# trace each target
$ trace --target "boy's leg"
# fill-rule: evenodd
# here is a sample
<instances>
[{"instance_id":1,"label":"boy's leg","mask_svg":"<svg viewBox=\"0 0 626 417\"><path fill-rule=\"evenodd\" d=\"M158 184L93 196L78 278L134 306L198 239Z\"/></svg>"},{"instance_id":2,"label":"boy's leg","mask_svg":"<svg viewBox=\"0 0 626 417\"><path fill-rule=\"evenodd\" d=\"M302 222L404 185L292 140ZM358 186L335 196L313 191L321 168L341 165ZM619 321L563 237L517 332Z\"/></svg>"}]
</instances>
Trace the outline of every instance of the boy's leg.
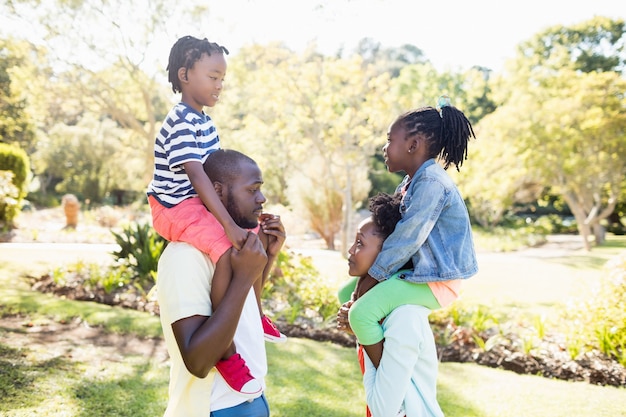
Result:
<instances>
[{"instance_id":1,"label":"boy's leg","mask_svg":"<svg viewBox=\"0 0 626 417\"><path fill-rule=\"evenodd\" d=\"M216 263L225 250L232 246L222 226L218 221L206 208L200 199L196 197L187 199L173 207L167 208L161 205L150 195L149 199L154 229L167 240L187 242L210 256L211 260Z\"/></svg>"},{"instance_id":2,"label":"boy's leg","mask_svg":"<svg viewBox=\"0 0 626 417\"><path fill-rule=\"evenodd\" d=\"M247 397L258 395L263 390L260 382L253 377L243 358L237 353L235 344L232 342L223 355L221 360L216 364L216 368L231 389L236 392ZM216 310L219 306L232 279L232 267L230 261L230 255L232 248L225 251L216 263L214 273L211 284L211 295L212 310Z\"/></svg>"}]
</instances>

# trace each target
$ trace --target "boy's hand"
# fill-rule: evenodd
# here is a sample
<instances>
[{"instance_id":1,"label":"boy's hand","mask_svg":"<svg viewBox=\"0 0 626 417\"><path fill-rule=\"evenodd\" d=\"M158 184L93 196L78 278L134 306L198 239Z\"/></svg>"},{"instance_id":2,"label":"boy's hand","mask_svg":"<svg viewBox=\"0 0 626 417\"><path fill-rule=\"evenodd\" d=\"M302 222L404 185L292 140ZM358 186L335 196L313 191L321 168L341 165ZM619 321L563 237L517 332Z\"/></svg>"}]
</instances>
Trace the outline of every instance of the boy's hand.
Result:
<instances>
[{"instance_id":1,"label":"boy's hand","mask_svg":"<svg viewBox=\"0 0 626 417\"><path fill-rule=\"evenodd\" d=\"M230 228L225 228L225 232L230 241L235 249L241 250L243 246L247 239L248 231L234 224Z\"/></svg>"},{"instance_id":2,"label":"boy's hand","mask_svg":"<svg viewBox=\"0 0 626 417\"><path fill-rule=\"evenodd\" d=\"M247 237L241 250L231 249L231 262L233 270L233 280L240 279L248 280L251 285L261 274L267 263L267 256L259 237L254 233L248 231Z\"/></svg>"},{"instance_id":3,"label":"boy's hand","mask_svg":"<svg viewBox=\"0 0 626 417\"><path fill-rule=\"evenodd\" d=\"M280 217L281 216L264 213L259 216L260 228L259 234L265 235L267 240L266 250L268 257L273 257L277 256L285 241L286 237L286 233Z\"/></svg>"},{"instance_id":4,"label":"boy's hand","mask_svg":"<svg viewBox=\"0 0 626 417\"><path fill-rule=\"evenodd\" d=\"M350 307L354 301L348 301L341 306L338 312L336 320L337 320L337 329L340 330L345 331L349 333L353 333L349 322L348 315Z\"/></svg>"}]
</instances>

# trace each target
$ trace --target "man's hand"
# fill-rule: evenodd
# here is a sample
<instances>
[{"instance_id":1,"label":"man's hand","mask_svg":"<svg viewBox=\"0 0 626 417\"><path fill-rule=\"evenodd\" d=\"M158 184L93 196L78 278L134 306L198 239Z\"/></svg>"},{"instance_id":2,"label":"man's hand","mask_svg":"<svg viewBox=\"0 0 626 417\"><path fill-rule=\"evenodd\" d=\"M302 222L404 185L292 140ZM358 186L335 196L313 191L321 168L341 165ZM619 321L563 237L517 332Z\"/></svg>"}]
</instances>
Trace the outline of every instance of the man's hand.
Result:
<instances>
[{"instance_id":1,"label":"man's hand","mask_svg":"<svg viewBox=\"0 0 626 417\"><path fill-rule=\"evenodd\" d=\"M267 238L266 250L268 257L276 257L280 251L285 241L286 237L284 226L281 221L280 216L267 213L263 213L259 218L261 228L259 233L262 233Z\"/></svg>"},{"instance_id":2,"label":"man's hand","mask_svg":"<svg viewBox=\"0 0 626 417\"><path fill-rule=\"evenodd\" d=\"M341 306L338 312L336 320L337 320L337 329L345 331L349 333L353 333L348 319L348 315L350 307L353 303L353 301L348 301Z\"/></svg>"},{"instance_id":3,"label":"man's hand","mask_svg":"<svg viewBox=\"0 0 626 417\"><path fill-rule=\"evenodd\" d=\"M233 280L237 280L243 285L250 286L262 273L267 263L267 254L258 236L254 233L248 232L246 239L240 251L232 247L231 254L231 262L233 270Z\"/></svg>"}]
</instances>

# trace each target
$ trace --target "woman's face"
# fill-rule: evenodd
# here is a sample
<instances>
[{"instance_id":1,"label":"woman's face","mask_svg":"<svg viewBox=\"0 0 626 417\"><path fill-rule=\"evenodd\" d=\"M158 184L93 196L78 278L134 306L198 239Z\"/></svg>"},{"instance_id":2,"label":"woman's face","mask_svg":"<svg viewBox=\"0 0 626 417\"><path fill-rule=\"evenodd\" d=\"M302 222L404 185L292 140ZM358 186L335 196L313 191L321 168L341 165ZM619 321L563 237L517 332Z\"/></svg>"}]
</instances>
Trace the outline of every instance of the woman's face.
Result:
<instances>
[{"instance_id":1,"label":"woman's face","mask_svg":"<svg viewBox=\"0 0 626 417\"><path fill-rule=\"evenodd\" d=\"M370 217L361 222L358 227L355 240L353 244L348 251L349 255L348 262L350 276L364 276L372 265L381 249L384 239L378 234L375 226Z\"/></svg>"}]
</instances>

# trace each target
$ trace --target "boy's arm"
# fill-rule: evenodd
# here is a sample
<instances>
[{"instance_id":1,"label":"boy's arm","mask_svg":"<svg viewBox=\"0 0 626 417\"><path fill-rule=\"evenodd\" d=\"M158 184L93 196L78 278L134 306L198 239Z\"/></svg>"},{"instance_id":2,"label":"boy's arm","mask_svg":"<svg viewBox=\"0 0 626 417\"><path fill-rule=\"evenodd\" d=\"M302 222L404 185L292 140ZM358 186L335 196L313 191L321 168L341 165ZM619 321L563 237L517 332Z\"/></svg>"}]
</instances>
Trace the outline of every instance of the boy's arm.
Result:
<instances>
[{"instance_id":1,"label":"boy's arm","mask_svg":"<svg viewBox=\"0 0 626 417\"><path fill-rule=\"evenodd\" d=\"M190 161L183 164L184 169L192 185L200 198L209 211L212 213L223 227L229 239L235 248L240 249L246 240L247 232L236 224L219 198L216 192L212 182L205 172L202 163L195 161Z\"/></svg>"}]
</instances>

